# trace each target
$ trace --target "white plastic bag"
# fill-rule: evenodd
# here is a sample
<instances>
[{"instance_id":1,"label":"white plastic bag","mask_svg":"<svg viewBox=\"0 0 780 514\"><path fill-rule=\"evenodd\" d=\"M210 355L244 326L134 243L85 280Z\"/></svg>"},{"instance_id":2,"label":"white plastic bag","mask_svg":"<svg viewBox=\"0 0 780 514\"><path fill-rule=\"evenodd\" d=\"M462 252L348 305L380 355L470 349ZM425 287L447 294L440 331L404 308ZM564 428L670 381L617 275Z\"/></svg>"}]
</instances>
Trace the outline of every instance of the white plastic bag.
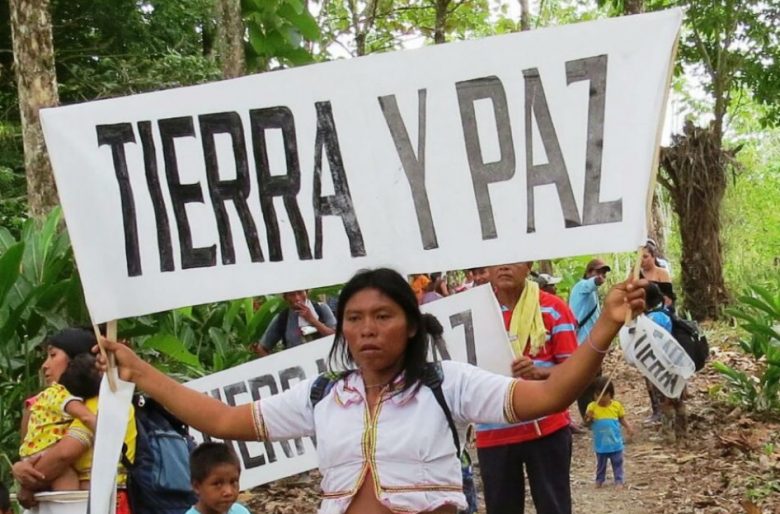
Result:
<instances>
[{"instance_id":1,"label":"white plastic bag","mask_svg":"<svg viewBox=\"0 0 780 514\"><path fill-rule=\"evenodd\" d=\"M678 398L684 389L686 382L695 373L695 366L692 360L672 335L645 315L641 315L631 324L623 327L619 334L620 341L626 361L632 364L666 396L670 398Z\"/></svg>"}]
</instances>

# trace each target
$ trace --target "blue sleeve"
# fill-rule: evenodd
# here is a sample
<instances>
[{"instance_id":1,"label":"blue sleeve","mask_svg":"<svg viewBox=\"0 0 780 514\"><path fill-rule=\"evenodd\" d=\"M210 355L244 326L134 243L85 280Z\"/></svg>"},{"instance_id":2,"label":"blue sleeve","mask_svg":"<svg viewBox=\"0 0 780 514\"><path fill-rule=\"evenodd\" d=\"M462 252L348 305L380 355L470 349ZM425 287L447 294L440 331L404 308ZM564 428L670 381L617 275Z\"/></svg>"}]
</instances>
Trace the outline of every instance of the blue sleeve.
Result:
<instances>
[{"instance_id":1,"label":"blue sleeve","mask_svg":"<svg viewBox=\"0 0 780 514\"><path fill-rule=\"evenodd\" d=\"M578 320L586 315L593 307L591 294L599 288L595 283L595 277L591 277L593 278L580 280L572 289L568 303L573 313Z\"/></svg>"},{"instance_id":2,"label":"blue sleeve","mask_svg":"<svg viewBox=\"0 0 780 514\"><path fill-rule=\"evenodd\" d=\"M595 276L588 279L585 279L582 286L583 290L582 292L587 294L597 291L598 287L595 282L596 278Z\"/></svg>"},{"instance_id":3,"label":"blue sleeve","mask_svg":"<svg viewBox=\"0 0 780 514\"><path fill-rule=\"evenodd\" d=\"M237 503L237 502L233 504L228 512L228 514L251 514L249 510L245 507L239 503Z\"/></svg>"},{"instance_id":4,"label":"blue sleeve","mask_svg":"<svg viewBox=\"0 0 780 514\"><path fill-rule=\"evenodd\" d=\"M260 340L260 345L270 352L278 341L282 340L283 332L286 327L280 327L279 313L274 317Z\"/></svg>"}]
</instances>

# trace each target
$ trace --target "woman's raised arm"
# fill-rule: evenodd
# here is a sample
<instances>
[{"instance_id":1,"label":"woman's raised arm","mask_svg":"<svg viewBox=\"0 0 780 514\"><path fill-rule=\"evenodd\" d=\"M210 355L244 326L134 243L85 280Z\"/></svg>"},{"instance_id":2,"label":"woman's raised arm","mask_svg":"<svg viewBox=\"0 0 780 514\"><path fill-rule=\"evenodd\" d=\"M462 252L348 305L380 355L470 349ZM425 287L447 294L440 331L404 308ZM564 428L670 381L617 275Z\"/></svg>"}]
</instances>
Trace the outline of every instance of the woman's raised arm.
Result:
<instances>
[{"instance_id":1,"label":"woman's raised arm","mask_svg":"<svg viewBox=\"0 0 780 514\"><path fill-rule=\"evenodd\" d=\"M520 420L530 420L552 413L564 410L575 401L590 383L600 367L612 341L622 326L629 310L633 318L645 310L644 289L649 282L643 280L628 280L613 287L605 298L602 312L585 342L565 361L557 366L546 380L538 381L518 380L513 392L512 403L515 416Z\"/></svg>"},{"instance_id":2,"label":"woman's raised arm","mask_svg":"<svg viewBox=\"0 0 780 514\"><path fill-rule=\"evenodd\" d=\"M247 404L231 407L207 395L186 387L159 371L136 355L131 349L124 344L103 339L103 344L107 352L115 356L119 377L123 380L132 382L186 424L211 436L222 439L241 440L258 440L253 419L251 404ZM105 359L98 354L98 365L104 372L107 367Z\"/></svg>"}]
</instances>

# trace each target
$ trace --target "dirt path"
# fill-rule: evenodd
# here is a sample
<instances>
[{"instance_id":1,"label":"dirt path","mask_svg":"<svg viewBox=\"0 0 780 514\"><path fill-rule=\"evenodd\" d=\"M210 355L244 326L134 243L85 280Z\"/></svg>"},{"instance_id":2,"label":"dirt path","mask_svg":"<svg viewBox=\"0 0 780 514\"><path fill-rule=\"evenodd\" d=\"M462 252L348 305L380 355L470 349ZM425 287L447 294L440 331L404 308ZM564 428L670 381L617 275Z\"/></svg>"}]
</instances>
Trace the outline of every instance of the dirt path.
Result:
<instances>
[{"instance_id":1,"label":"dirt path","mask_svg":"<svg viewBox=\"0 0 780 514\"><path fill-rule=\"evenodd\" d=\"M596 490L593 485L595 462L589 433L575 435L571 477L574 514L780 514L780 422L766 420L756 421L716 400L720 381L714 371L707 369L695 376L688 386L689 438L678 445L669 445L660 440L657 426L649 426L642 423L649 413L649 403L643 380L635 368L627 366L617 350L606 361L604 369L613 376L617 398L624 404L629 422L635 427L635 436L625 447L626 485L622 490L611 486ZM315 514L319 500L319 474L311 472L257 488L241 497L254 514ZM740 358L736 352L722 351L714 347L715 359L733 363ZM525 513L534 514L535 510L529 500ZM580 419L576 408L572 408L573 419Z\"/></svg>"}]
</instances>

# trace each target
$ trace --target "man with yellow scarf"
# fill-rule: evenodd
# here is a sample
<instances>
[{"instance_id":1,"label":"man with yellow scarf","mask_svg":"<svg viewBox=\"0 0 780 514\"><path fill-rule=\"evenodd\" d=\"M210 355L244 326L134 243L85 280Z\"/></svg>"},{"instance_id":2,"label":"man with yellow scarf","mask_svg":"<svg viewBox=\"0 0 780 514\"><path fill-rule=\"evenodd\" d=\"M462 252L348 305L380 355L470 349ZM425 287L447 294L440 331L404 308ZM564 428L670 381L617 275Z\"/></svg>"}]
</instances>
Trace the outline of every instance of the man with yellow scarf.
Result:
<instances>
[{"instance_id":1,"label":"man with yellow scarf","mask_svg":"<svg viewBox=\"0 0 780 514\"><path fill-rule=\"evenodd\" d=\"M541 514L571 514L570 471L572 444L569 412L563 411L530 422L508 425L478 425L476 440L487 514L522 514L524 510L524 467L527 473L532 497L537 512ZM505 324L516 360L512 367L514 376L530 380L544 380L553 372L555 366L570 356L577 348L576 321L567 304L560 298L540 290L537 283L527 279L532 265L531 261L490 267L489 276L504 317Z\"/></svg>"}]
</instances>

